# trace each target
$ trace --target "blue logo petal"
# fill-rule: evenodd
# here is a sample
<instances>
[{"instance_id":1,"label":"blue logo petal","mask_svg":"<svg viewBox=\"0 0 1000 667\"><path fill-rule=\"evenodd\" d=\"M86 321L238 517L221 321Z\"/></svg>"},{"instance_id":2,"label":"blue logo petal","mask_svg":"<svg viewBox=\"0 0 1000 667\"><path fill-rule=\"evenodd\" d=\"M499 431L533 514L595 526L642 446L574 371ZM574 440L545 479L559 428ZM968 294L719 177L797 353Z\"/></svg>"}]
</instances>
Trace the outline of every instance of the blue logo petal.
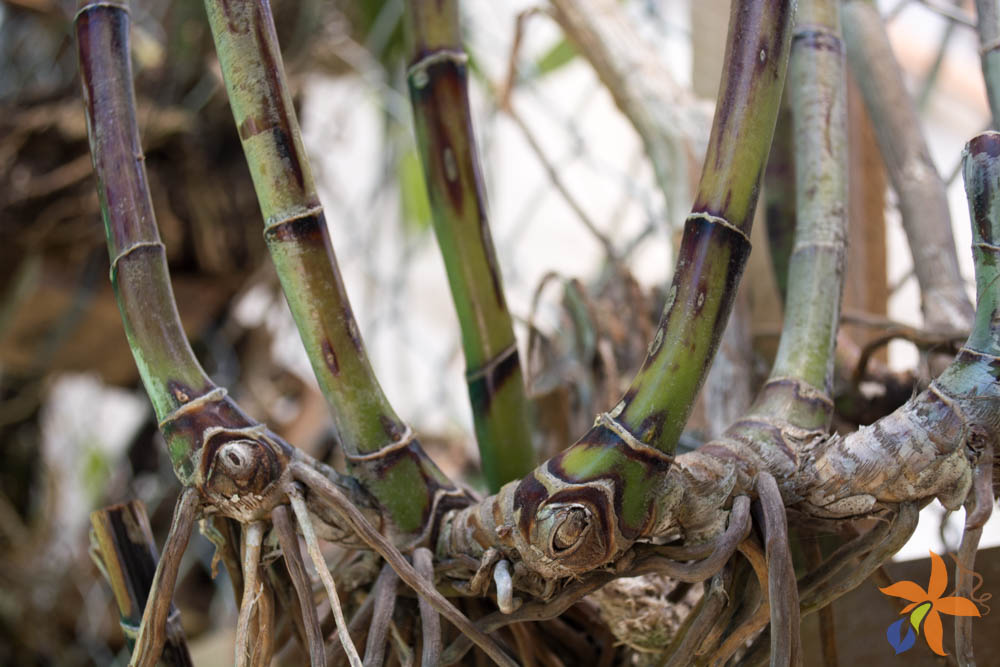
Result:
<instances>
[{"instance_id":1,"label":"blue logo petal","mask_svg":"<svg viewBox=\"0 0 1000 667\"><path fill-rule=\"evenodd\" d=\"M901 618L889 626L886 634L887 639L897 655L908 650L914 646L916 642L916 635L912 627L908 623L906 626L906 635L902 637L902 630L904 622L907 618Z\"/></svg>"}]
</instances>

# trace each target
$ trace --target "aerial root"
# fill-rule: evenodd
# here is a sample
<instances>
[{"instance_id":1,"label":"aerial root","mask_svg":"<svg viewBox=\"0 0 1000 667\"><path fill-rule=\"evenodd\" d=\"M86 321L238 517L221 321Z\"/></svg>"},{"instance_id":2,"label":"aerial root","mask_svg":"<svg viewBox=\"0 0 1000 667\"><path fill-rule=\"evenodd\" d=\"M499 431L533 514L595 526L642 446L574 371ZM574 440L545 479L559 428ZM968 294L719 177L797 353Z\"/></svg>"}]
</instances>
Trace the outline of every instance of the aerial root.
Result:
<instances>
[{"instance_id":1,"label":"aerial root","mask_svg":"<svg viewBox=\"0 0 1000 667\"><path fill-rule=\"evenodd\" d=\"M896 518L894 515L890 520L882 521L875 527L855 537L839 547L817 567L813 569L802 577L798 583L801 598L805 600L819 587L825 584L835 577L841 570L846 568L853 563L854 559L863 556L884 540L889 533ZM804 607L803 612L809 613Z\"/></svg>"},{"instance_id":2,"label":"aerial root","mask_svg":"<svg viewBox=\"0 0 1000 667\"><path fill-rule=\"evenodd\" d=\"M768 596L770 603L770 617L771 627L770 646L773 665L801 665L799 595L790 549L785 506L775 479L768 472L759 472L757 479L757 490L764 521L765 539L765 555L768 573Z\"/></svg>"},{"instance_id":3,"label":"aerial root","mask_svg":"<svg viewBox=\"0 0 1000 667\"><path fill-rule=\"evenodd\" d=\"M332 482L309 466L296 461L289 466L294 477L339 515L358 535L361 539L386 560L404 582L424 598L462 633L468 636L495 662L502 667L518 667L506 653L496 640L487 635L431 585L426 582L388 539L372 526L368 520Z\"/></svg>"},{"instance_id":4,"label":"aerial root","mask_svg":"<svg viewBox=\"0 0 1000 667\"><path fill-rule=\"evenodd\" d=\"M975 556L982 533L984 525L991 515L994 502L992 483L993 448L990 442L984 450L975 470L973 492L966 505L967 515L961 543L957 554L954 558L956 563L956 584L955 595L971 599L982 583L982 576L974 572ZM964 616L955 616L955 639L957 659L960 667L975 667L972 637L972 617ZM982 603L990 597L984 595L974 601ZM973 587L973 582L978 579L978 584Z\"/></svg>"},{"instance_id":5,"label":"aerial root","mask_svg":"<svg viewBox=\"0 0 1000 667\"><path fill-rule=\"evenodd\" d=\"M313 603L312 588L302 558L297 536L285 506L280 506L272 510L271 517L285 561L286 567L295 590L299 604L305 639L311 667L324 667L326 662L323 638L316 608Z\"/></svg>"},{"instance_id":6,"label":"aerial root","mask_svg":"<svg viewBox=\"0 0 1000 667\"><path fill-rule=\"evenodd\" d=\"M702 663L729 633L730 628L737 627L757 609L762 599L760 589L750 578L754 570L746 560L741 558L729 561L733 571L731 584L725 589L726 605L702 640L694 653Z\"/></svg>"},{"instance_id":7,"label":"aerial root","mask_svg":"<svg viewBox=\"0 0 1000 667\"><path fill-rule=\"evenodd\" d=\"M440 616L426 598L420 597L419 604L422 632L422 650L421 665L439 665L442 649L442 640ZM418 574L432 586L434 585L434 577L433 556L430 550L424 547L420 547L413 552L413 564Z\"/></svg>"},{"instance_id":8,"label":"aerial root","mask_svg":"<svg viewBox=\"0 0 1000 667\"><path fill-rule=\"evenodd\" d=\"M364 663L365 667L381 667L384 661L386 644L388 639L389 629L397 597L398 585L398 577L393 569L386 563L381 570L372 589L371 596L374 600L371 620L366 643Z\"/></svg>"},{"instance_id":9,"label":"aerial root","mask_svg":"<svg viewBox=\"0 0 1000 667\"><path fill-rule=\"evenodd\" d=\"M920 509L918 503L900 503L896 514L883 538L873 544L856 568L838 578L829 578L811 588L808 592L803 590L801 602L801 614L805 615L819 610L867 580L879 567L901 548L912 534L916 527ZM837 556L837 551L829 560Z\"/></svg>"},{"instance_id":10,"label":"aerial root","mask_svg":"<svg viewBox=\"0 0 1000 667\"><path fill-rule=\"evenodd\" d=\"M257 610L257 633L251 665L253 667L268 667L271 663L274 652L276 634L274 592L266 577L261 579L261 591L258 599Z\"/></svg>"},{"instance_id":11,"label":"aerial root","mask_svg":"<svg viewBox=\"0 0 1000 667\"><path fill-rule=\"evenodd\" d=\"M348 630L351 637L357 639L359 643L366 638L366 634L369 630L374 608L374 595L368 595L354 614L348 625ZM345 656L342 643L338 639L326 645L327 655L327 665L338 667L344 663Z\"/></svg>"},{"instance_id":12,"label":"aerial root","mask_svg":"<svg viewBox=\"0 0 1000 667\"><path fill-rule=\"evenodd\" d=\"M187 488L181 495L177 503L161 557L156 569L130 662L130 667L154 667L160 658L166 639L166 623L170 609L172 596L181 560L189 540L198 511L198 492L192 488Z\"/></svg>"},{"instance_id":13,"label":"aerial root","mask_svg":"<svg viewBox=\"0 0 1000 667\"><path fill-rule=\"evenodd\" d=\"M991 437L987 435L981 437L985 444L979 460L975 467L973 479L973 493L974 503L968 510L965 525L966 529L982 527L991 516L994 502L993 487L993 472L994 450Z\"/></svg>"},{"instance_id":14,"label":"aerial root","mask_svg":"<svg viewBox=\"0 0 1000 667\"><path fill-rule=\"evenodd\" d=\"M770 607L768 595L768 572L764 550L755 537L751 536L740 544L739 550L752 568L757 578L757 601L745 606L745 611L735 623L732 631L726 634L725 639L710 653L707 661L708 665L723 665L740 649L766 626L770 618Z\"/></svg>"},{"instance_id":15,"label":"aerial root","mask_svg":"<svg viewBox=\"0 0 1000 667\"><path fill-rule=\"evenodd\" d=\"M835 621L832 606L828 605L819 610L819 622L821 651L824 667L837 667L838 663L835 626ZM810 539L801 542L805 557L807 568L811 570L819 566L822 562L822 552L818 540ZM881 569L875 574L885 571Z\"/></svg>"},{"instance_id":16,"label":"aerial root","mask_svg":"<svg viewBox=\"0 0 1000 667\"><path fill-rule=\"evenodd\" d=\"M704 559L687 563L676 562L670 558L659 555L662 548L656 548L655 556L650 557L644 562L638 560L635 566L628 576L632 576L653 572L684 582L694 583L706 580L720 571L749 533L750 529L750 499L744 495L734 498L728 526L713 544L713 551Z\"/></svg>"},{"instance_id":17,"label":"aerial root","mask_svg":"<svg viewBox=\"0 0 1000 667\"><path fill-rule=\"evenodd\" d=\"M352 667L364 667L350 636L337 592L335 583L321 552L309 514L301 493L296 485L292 485L287 493L307 546L307 550L315 568L326 590L337 627L338 635Z\"/></svg>"},{"instance_id":18,"label":"aerial root","mask_svg":"<svg viewBox=\"0 0 1000 667\"><path fill-rule=\"evenodd\" d=\"M262 593L262 588L259 582L259 569L264 529L264 524L260 522L255 522L248 525L244 530L243 558L242 567L244 586L238 617L235 646L235 666L240 667L249 667L252 653L250 630L251 621L259 598Z\"/></svg>"},{"instance_id":19,"label":"aerial root","mask_svg":"<svg viewBox=\"0 0 1000 667\"><path fill-rule=\"evenodd\" d=\"M723 612L729 595L727 591L731 586L733 578L732 567L727 566L713 576L710 584L698 605L690 614L667 650L669 657L666 663L666 667L685 667L694 663L696 652Z\"/></svg>"}]
</instances>

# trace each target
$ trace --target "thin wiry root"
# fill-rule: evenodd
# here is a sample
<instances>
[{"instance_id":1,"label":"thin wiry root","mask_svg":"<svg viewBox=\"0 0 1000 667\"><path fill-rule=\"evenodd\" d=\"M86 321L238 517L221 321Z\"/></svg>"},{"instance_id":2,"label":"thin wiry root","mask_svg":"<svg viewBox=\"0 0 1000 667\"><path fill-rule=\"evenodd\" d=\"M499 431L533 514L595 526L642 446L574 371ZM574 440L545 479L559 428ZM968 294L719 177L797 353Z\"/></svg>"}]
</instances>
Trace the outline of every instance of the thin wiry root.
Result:
<instances>
[{"instance_id":1,"label":"thin wiry root","mask_svg":"<svg viewBox=\"0 0 1000 667\"><path fill-rule=\"evenodd\" d=\"M814 612L827 605L864 582L887 560L903 546L915 530L919 514L919 507L917 503L902 503L883 540L874 545L858 566L839 579L828 579L808 592L803 592L801 600L801 614L805 615Z\"/></svg>"},{"instance_id":2,"label":"thin wiry root","mask_svg":"<svg viewBox=\"0 0 1000 667\"><path fill-rule=\"evenodd\" d=\"M734 499L728 526L714 543L714 549L711 554L702 560L686 563L680 563L659 555L650 558L644 563L638 562L629 576L654 572L680 581L692 583L703 581L719 572L750 532L750 500L745 496L740 496Z\"/></svg>"},{"instance_id":3,"label":"thin wiry root","mask_svg":"<svg viewBox=\"0 0 1000 667\"><path fill-rule=\"evenodd\" d=\"M374 608L374 595L368 595L353 616L348 626L349 634L359 642L367 636L365 634L369 628ZM345 654L341 643L339 639L327 645L326 648L328 657L327 664L333 667L338 667L344 663Z\"/></svg>"},{"instance_id":4,"label":"thin wiry root","mask_svg":"<svg viewBox=\"0 0 1000 667\"><path fill-rule=\"evenodd\" d=\"M992 486L992 473L993 455L992 446L987 446L975 471L974 492L967 504L967 519L958 553L954 558L956 565L956 595L970 600L982 583L982 576L974 572L975 556L983 530L983 526L991 515L994 501ZM957 659L961 667L975 667L972 637L972 617L964 616L957 616L955 622L955 639ZM990 596L981 596L976 602L984 603ZM977 578L978 585L972 585Z\"/></svg>"},{"instance_id":5,"label":"thin wiry root","mask_svg":"<svg viewBox=\"0 0 1000 667\"><path fill-rule=\"evenodd\" d=\"M838 663L836 642L835 621L832 606L828 605L819 611L820 640L823 663L824 667L837 667ZM809 539L801 542L808 569L814 569L822 563L822 553L818 539Z\"/></svg>"},{"instance_id":6,"label":"thin wiry root","mask_svg":"<svg viewBox=\"0 0 1000 667\"><path fill-rule=\"evenodd\" d=\"M768 594L770 606L772 665L783 665L801 664L799 600L797 584L791 556L784 503L776 482L768 472L760 472L757 479L757 490L764 519L765 537L765 550L768 572Z\"/></svg>"},{"instance_id":7,"label":"thin wiry root","mask_svg":"<svg viewBox=\"0 0 1000 667\"><path fill-rule=\"evenodd\" d=\"M320 550L319 546L306 505L298 488L293 485L287 493L307 546L307 550L326 590L337 626L337 631L341 641L352 667L364 667L349 634L334 582Z\"/></svg>"},{"instance_id":8,"label":"thin wiry root","mask_svg":"<svg viewBox=\"0 0 1000 667\"><path fill-rule=\"evenodd\" d=\"M700 659L710 654L721 641L731 626L737 626L759 606L761 595L758 587L752 584L751 577L752 568L744 559L731 559L730 564L733 570L732 581L725 591L726 601L725 607L718 615L714 623L705 635L695 652ZM738 610L742 615L737 617Z\"/></svg>"},{"instance_id":9,"label":"thin wiry root","mask_svg":"<svg viewBox=\"0 0 1000 667\"><path fill-rule=\"evenodd\" d=\"M274 591L265 577L261 582L261 593L258 600L257 611L257 636L254 648L252 667L269 667L274 651L274 640L276 635L275 616Z\"/></svg>"},{"instance_id":10,"label":"thin wiry root","mask_svg":"<svg viewBox=\"0 0 1000 667\"><path fill-rule=\"evenodd\" d=\"M374 600L373 611L366 644L364 663L365 667L381 667L384 661L386 646L390 624L397 597L398 583L399 579L395 571L386 563L382 568L372 590L371 596Z\"/></svg>"},{"instance_id":11,"label":"thin wiry root","mask_svg":"<svg viewBox=\"0 0 1000 667\"><path fill-rule=\"evenodd\" d=\"M966 530L982 527L991 516L994 502L993 487L993 468L994 454L991 436L983 436L986 444L974 471L973 488L974 506L968 511L965 524Z\"/></svg>"},{"instance_id":12,"label":"thin wiry root","mask_svg":"<svg viewBox=\"0 0 1000 667\"><path fill-rule=\"evenodd\" d=\"M733 575L731 567L727 567L713 577L710 586L703 596L697 608L691 612L667 652L669 656L666 667L685 667L694 663L695 654L725 608L728 596L727 591L732 582Z\"/></svg>"},{"instance_id":13,"label":"thin wiry root","mask_svg":"<svg viewBox=\"0 0 1000 667\"><path fill-rule=\"evenodd\" d=\"M956 586L955 595L971 599L973 592L973 581L975 576L979 576L981 586L981 576L973 572L975 555L982 533L982 527L971 529L967 527L964 532L961 544L956 558ZM955 640L957 659L960 667L975 667L972 637L972 617L956 616L955 621Z\"/></svg>"},{"instance_id":14,"label":"thin wiry root","mask_svg":"<svg viewBox=\"0 0 1000 667\"><path fill-rule=\"evenodd\" d=\"M737 624L735 628L709 657L708 664L713 665L723 665L750 639L764 628L770 618L770 606L768 596L768 574L765 553L755 537L751 537L740 544L739 549L754 570L757 577L760 601L752 613Z\"/></svg>"},{"instance_id":15,"label":"thin wiry root","mask_svg":"<svg viewBox=\"0 0 1000 667\"><path fill-rule=\"evenodd\" d=\"M357 533L359 537L386 560L399 575L401 579L421 596L427 598L434 608L479 646L492 660L503 667L516 667L516 663L506 653L495 640L484 633L433 586L422 580L413 567L387 538L375 529L367 519L333 483L307 465L292 463L290 468L295 478L304 484L334 511Z\"/></svg>"},{"instance_id":16,"label":"thin wiry root","mask_svg":"<svg viewBox=\"0 0 1000 667\"><path fill-rule=\"evenodd\" d=\"M824 585L838 574L841 570L846 568L853 563L854 559L862 556L884 541L892 527L895 517L889 520L880 522L876 527L854 538L839 547L816 568L804 575L798 582L800 596L804 601L819 587Z\"/></svg>"},{"instance_id":17,"label":"thin wiry root","mask_svg":"<svg viewBox=\"0 0 1000 667\"><path fill-rule=\"evenodd\" d=\"M422 652L421 665L439 665L442 647L442 640L440 618L436 611L425 598L421 597L419 603L422 631ZM427 548L421 547L415 550L413 554L413 562L418 574L422 577L433 587L434 579L433 554Z\"/></svg>"},{"instance_id":18,"label":"thin wiry root","mask_svg":"<svg viewBox=\"0 0 1000 667\"><path fill-rule=\"evenodd\" d=\"M255 522L248 525L244 531L243 560L242 569L244 576L244 584L237 625L235 648L235 664L239 667L249 667L252 652L250 628L253 613L263 590L259 580L259 568L264 529L264 524L260 522Z\"/></svg>"},{"instance_id":19,"label":"thin wiry root","mask_svg":"<svg viewBox=\"0 0 1000 667\"><path fill-rule=\"evenodd\" d=\"M392 641L393 647L396 652L401 667L411 667L414 663L414 657L413 652L401 635L395 623L390 623L390 636Z\"/></svg>"},{"instance_id":20,"label":"thin wiry root","mask_svg":"<svg viewBox=\"0 0 1000 667\"><path fill-rule=\"evenodd\" d=\"M170 611L172 595L176 580L181 559L191 534L197 514L199 493L194 489L189 487L181 495L176 506L161 558L156 569L135 645L130 662L130 667L153 667L160 658L166 639L166 622Z\"/></svg>"},{"instance_id":21,"label":"thin wiry root","mask_svg":"<svg viewBox=\"0 0 1000 667\"><path fill-rule=\"evenodd\" d=\"M311 585L302 558L298 540L293 527L286 507L280 506L273 510L271 516L284 557L287 570L295 590L301 612L304 633L311 667L324 667L325 661L323 638L316 609L313 603Z\"/></svg>"}]
</instances>

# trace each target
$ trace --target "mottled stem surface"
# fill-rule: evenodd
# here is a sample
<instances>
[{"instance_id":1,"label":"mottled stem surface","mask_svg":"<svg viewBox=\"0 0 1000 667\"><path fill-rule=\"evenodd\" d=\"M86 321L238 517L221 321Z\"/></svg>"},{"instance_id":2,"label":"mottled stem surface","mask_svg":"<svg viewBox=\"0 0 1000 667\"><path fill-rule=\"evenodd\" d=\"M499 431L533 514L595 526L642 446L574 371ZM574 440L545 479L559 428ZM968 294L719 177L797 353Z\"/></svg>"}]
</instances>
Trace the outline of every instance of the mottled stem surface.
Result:
<instances>
[{"instance_id":1,"label":"mottled stem surface","mask_svg":"<svg viewBox=\"0 0 1000 667\"><path fill-rule=\"evenodd\" d=\"M463 349L467 368L466 377L483 471L491 492L498 490L501 485L528 473L535 464L523 377L510 314L507 308L499 264L490 233L485 195L468 98L468 66L460 31L457 0L438 2L411 0L407 5L409 31L412 43L408 78L417 139L429 195L435 232L444 260L451 291L461 328Z\"/></svg>"}]
</instances>

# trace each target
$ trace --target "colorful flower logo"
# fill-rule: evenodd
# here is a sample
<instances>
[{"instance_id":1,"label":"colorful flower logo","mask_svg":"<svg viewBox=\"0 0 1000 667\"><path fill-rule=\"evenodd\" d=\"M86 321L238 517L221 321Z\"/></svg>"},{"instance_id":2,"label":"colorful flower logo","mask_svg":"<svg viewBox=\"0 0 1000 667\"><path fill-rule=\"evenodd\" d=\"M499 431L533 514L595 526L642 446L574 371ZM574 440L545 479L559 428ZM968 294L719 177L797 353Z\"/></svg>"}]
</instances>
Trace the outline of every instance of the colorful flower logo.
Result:
<instances>
[{"instance_id":1,"label":"colorful flower logo","mask_svg":"<svg viewBox=\"0 0 1000 667\"><path fill-rule=\"evenodd\" d=\"M901 614L909 614L908 625L905 616L890 625L887 631L887 638L897 655L913 647L922 627L924 636L929 647L938 655L945 656L942 644L943 632L941 613L957 616L981 616L978 607L970 600L961 596L941 597L947 585L948 577L945 564L941 557L931 551L931 573L929 582L926 590L912 581L901 581L880 590L883 594L904 599L911 603L904 608Z\"/></svg>"}]
</instances>

